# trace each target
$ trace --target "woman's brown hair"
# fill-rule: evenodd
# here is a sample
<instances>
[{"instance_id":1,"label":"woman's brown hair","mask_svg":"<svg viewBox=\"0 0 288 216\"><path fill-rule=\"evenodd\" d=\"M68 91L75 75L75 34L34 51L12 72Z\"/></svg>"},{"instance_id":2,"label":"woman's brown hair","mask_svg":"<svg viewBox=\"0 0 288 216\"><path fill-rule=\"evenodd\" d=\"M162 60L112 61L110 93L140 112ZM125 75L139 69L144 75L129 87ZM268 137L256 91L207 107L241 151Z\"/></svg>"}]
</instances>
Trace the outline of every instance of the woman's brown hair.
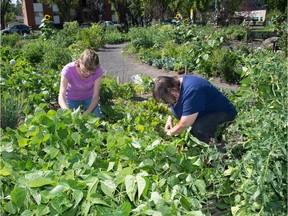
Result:
<instances>
[{"instance_id":1,"label":"woman's brown hair","mask_svg":"<svg viewBox=\"0 0 288 216\"><path fill-rule=\"evenodd\" d=\"M92 73L98 68L99 64L99 58L96 52L92 50L88 50L88 49L81 53L79 60L81 64L82 64L85 69L86 70Z\"/></svg>"}]
</instances>

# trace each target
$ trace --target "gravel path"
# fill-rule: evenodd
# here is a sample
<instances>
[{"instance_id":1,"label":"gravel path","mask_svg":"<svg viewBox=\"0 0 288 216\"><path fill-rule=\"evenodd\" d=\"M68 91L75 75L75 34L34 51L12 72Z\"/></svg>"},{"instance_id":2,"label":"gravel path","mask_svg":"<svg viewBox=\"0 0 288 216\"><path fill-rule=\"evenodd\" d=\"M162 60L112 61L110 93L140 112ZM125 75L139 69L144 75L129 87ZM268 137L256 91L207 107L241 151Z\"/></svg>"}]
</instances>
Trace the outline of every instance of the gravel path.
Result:
<instances>
[{"instance_id":1,"label":"gravel path","mask_svg":"<svg viewBox=\"0 0 288 216\"><path fill-rule=\"evenodd\" d=\"M105 45L105 47L98 50L97 52L99 56L100 62L101 65L106 74L117 77L119 82L130 82L133 75L140 74L152 77L150 78L155 78L159 76L174 76L179 75L175 72L171 71L162 69L158 69L154 67L141 62L135 57L129 57L125 56L122 49L129 44L127 42L122 44L111 45L109 44ZM221 82L219 78L215 78L210 81L216 86L222 88L234 90L238 89L238 85L230 85ZM200 76L197 74L193 74L196 75Z\"/></svg>"}]
</instances>

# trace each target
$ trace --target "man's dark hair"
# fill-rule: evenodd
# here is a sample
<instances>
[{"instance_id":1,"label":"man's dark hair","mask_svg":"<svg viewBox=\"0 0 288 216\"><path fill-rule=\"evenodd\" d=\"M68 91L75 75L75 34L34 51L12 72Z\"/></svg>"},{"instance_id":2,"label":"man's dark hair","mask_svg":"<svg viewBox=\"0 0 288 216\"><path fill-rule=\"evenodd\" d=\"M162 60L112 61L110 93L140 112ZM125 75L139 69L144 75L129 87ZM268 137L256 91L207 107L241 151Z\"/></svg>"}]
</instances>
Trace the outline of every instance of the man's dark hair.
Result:
<instances>
[{"instance_id":1,"label":"man's dark hair","mask_svg":"<svg viewBox=\"0 0 288 216\"><path fill-rule=\"evenodd\" d=\"M168 76L160 76L156 78L154 82L153 95L154 99L159 102L163 101L166 103L170 103L167 101L175 100L175 97L169 92L173 89L179 92L180 92L180 82L177 76L170 77Z\"/></svg>"}]
</instances>

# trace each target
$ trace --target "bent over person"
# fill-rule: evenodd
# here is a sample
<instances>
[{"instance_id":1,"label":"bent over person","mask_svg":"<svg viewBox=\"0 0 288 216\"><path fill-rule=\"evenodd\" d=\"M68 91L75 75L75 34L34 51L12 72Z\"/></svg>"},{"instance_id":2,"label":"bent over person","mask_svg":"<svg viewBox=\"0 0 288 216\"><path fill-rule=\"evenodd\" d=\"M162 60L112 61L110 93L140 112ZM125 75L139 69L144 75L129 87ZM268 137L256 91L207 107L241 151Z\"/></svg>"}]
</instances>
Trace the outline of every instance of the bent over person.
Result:
<instances>
[{"instance_id":1,"label":"bent over person","mask_svg":"<svg viewBox=\"0 0 288 216\"><path fill-rule=\"evenodd\" d=\"M86 115L90 113L94 113L97 117L101 117L102 114L99 103L99 99L101 80L103 73L103 71L99 63L99 58L95 51L90 50L86 50L81 54L79 59L64 66L61 73L61 80L58 101L61 108L72 109L77 109L80 105L84 106L85 110L82 115Z\"/></svg>"},{"instance_id":2,"label":"bent over person","mask_svg":"<svg viewBox=\"0 0 288 216\"><path fill-rule=\"evenodd\" d=\"M173 114L179 121L173 126L173 118L169 116L166 123L165 128L167 135L178 135L188 127L192 126L191 134L203 142L209 144L210 138L215 138L217 129L221 126L227 124L235 119L237 112L233 105L223 94L206 79L200 77L189 75L178 77L161 76L155 79L154 84L153 96L157 102L162 101L170 105Z\"/></svg>"}]
</instances>

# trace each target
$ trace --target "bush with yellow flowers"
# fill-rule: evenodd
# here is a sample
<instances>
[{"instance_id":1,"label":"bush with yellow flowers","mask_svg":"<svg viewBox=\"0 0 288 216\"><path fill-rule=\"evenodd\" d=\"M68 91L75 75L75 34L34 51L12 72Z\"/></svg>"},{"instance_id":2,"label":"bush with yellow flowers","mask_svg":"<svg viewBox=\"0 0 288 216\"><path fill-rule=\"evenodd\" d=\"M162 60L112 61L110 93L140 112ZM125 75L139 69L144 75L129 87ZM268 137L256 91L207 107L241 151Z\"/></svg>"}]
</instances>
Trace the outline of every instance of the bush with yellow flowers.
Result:
<instances>
[{"instance_id":1,"label":"bush with yellow flowers","mask_svg":"<svg viewBox=\"0 0 288 216\"><path fill-rule=\"evenodd\" d=\"M51 20L52 18L50 15L46 14L41 21L41 25L38 27L40 28L42 33L41 35L43 36L44 40L49 39L52 35L54 31L53 21Z\"/></svg>"}]
</instances>

